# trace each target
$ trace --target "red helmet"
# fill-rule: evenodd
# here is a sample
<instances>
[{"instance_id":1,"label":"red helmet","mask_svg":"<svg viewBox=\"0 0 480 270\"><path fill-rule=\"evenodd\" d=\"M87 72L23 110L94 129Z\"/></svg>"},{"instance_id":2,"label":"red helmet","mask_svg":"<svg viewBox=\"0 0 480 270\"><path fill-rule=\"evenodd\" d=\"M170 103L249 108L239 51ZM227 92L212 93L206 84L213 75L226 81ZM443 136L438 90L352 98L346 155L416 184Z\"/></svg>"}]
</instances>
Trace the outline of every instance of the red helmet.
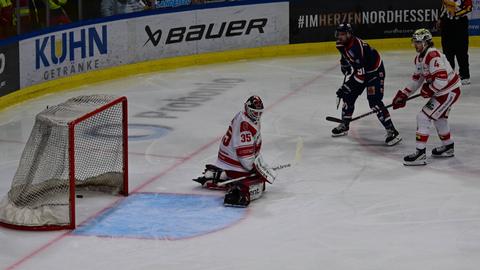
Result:
<instances>
[{"instance_id":1,"label":"red helmet","mask_svg":"<svg viewBox=\"0 0 480 270\"><path fill-rule=\"evenodd\" d=\"M259 121L261 116L263 112L264 106L262 101L260 97L255 95L250 97L249 97L245 103L245 112L248 117L254 122Z\"/></svg>"}]
</instances>

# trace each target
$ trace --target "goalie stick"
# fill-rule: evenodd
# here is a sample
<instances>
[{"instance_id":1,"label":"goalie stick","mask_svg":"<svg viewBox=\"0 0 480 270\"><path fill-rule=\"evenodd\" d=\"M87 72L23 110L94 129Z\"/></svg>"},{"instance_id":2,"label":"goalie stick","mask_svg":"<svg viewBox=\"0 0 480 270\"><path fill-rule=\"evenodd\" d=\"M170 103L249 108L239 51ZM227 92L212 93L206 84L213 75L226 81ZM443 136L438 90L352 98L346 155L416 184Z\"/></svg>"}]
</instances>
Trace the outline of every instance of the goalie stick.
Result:
<instances>
[{"instance_id":1,"label":"goalie stick","mask_svg":"<svg viewBox=\"0 0 480 270\"><path fill-rule=\"evenodd\" d=\"M277 170L280 170L286 168L291 167L291 164L289 163L285 163L287 164L278 165L274 167L270 168L275 171Z\"/></svg>"},{"instance_id":2,"label":"goalie stick","mask_svg":"<svg viewBox=\"0 0 480 270\"><path fill-rule=\"evenodd\" d=\"M257 175L256 173L252 173L252 174L237 178L232 179L225 181L217 183L217 186L224 186L228 184L246 179ZM290 167L292 165L289 163L285 164L283 164L270 168L271 170L275 171ZM276 177L272 178L265 177L268 181L271 185L272 184ZM258 170L258 167L257 168Z\"/></svg>"},{"instance_id":3,"label":"goalie stick","mask_svg":"<svg viewBox=\"0 0 480 270\"><path fill-rule=\"evenodd\" d=\"M224 186L231 183L243 180L247 178L252 177L257 175L256 173L252 173L252 174L245 176L236 178L221 182L217 183L217 186Z\"/></svg>"},{"instance_id":4,"label":"goalie stick","mask_svg":"<svg viewBox=\"0 0 480 270\"><path fill-rule=\"evenodd\" d=\"M371 111L358 116L351 119L350 122L360 119L375 113L378 111L376 110L371 110ZM328 121L339 123L343 123L345 122L341 119L335 117L329 116L327 116L326 119ZM418 97L422 94L416 94L406 99L407 101ZM386 106L385 107L385 108L389 108L393 106L393 103Z\"/></svg>"}]
</instances>

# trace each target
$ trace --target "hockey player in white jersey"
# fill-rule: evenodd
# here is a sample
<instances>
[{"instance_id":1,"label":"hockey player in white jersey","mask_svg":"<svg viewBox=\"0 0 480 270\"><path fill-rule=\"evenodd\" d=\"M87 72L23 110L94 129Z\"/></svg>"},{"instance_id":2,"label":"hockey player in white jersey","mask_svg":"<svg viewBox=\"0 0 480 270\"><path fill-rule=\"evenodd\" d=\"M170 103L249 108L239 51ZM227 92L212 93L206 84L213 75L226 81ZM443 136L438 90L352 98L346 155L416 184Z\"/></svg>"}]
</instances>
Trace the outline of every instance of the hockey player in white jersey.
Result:
<instances>
[{"instance_id":1,"label":"hockey player in white jersey","mask_svg":"<svg viewBox=\"0 0 480 270\"><path fill-rule=\"evenodd\" d=\"M416 152L404 157L404 165L426 165L426 144L429 137L429 129L433 120L442 145L433 149L432 152L432 157L450 157L454 156L454 142L451 136L450 129L448 122L448 116L452 106L458 99L460 95L460 78L452 69L446 58L439 50L434 47L430 31L426 29L417 29L413 35L412 42L418 54L415 58L415 70L412 77L412 81L403 90L399 90L393 100L393 109L401 108L405 106L408 97L420 88L422 97L430 99L417 115L416 148Z\"/></svg>"},{"instance_id":2,"label":"hockey player in white jersey","mask_svg":"<svg viewBox=\"0 0 480 270\"><path fill-rule=\"evenodd\" d=\"M225 206L233 206L244 207L248 206L251 201L260 197L264 193L266 179L257 170L255 163L255 159L259 157L262 143L260 128L260 119L264 108L262 100L259 96L252 96L244 103L244 109L236 114L221 141L217 159L215 165L207 164L203 176L192 180L202 184L203 187L213 189L225 189L227 186L227 193L224 200ZM231 183L226 186L217 185L222 182L241 177L246 177L243 180Z\"/></svg>"}]
</instances>

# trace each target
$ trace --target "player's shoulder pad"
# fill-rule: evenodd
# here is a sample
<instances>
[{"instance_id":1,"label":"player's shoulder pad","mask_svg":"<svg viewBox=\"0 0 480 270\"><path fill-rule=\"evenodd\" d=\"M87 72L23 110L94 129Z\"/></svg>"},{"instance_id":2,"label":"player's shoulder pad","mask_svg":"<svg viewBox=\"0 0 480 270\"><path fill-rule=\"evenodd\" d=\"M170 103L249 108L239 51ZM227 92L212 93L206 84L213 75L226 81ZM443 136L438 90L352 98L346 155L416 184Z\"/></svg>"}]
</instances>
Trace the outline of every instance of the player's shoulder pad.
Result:
<instances>
[{"instance_id":1,"label":"player's shoulder pad","mask_svg":"<svg viewBox=\"0 0 480 270\"><path fill-rule=\"evenodd\" d=\"M363 55L363 49L364 51L362 40L357 37L354 37L350 47L348 49L349 51L354 53L356 55Z\"/></svg>"},{"instance_id":2,"label":"player's shoulder pad","mask_svg":"<svg viewBox=\"0 0 480 270\"><path fill-rule=\"evenodd\" d=\"M358 43L360 45L368 45L364 40L356 36L354 38L356 43Z\"/></svg>"},{"instance_id":3,"label":"player's shoulder pad","mask_svg":"<svg viewBox=\"0 0 480 270\"><path fill-rule=\"evenodd\" d=\"M432 59L436 58L440 58L441 56L440 52L437 50L432 50L430 51L429 51L425 57L425 64L429 65Z\"/></svg>"}]
</instances>

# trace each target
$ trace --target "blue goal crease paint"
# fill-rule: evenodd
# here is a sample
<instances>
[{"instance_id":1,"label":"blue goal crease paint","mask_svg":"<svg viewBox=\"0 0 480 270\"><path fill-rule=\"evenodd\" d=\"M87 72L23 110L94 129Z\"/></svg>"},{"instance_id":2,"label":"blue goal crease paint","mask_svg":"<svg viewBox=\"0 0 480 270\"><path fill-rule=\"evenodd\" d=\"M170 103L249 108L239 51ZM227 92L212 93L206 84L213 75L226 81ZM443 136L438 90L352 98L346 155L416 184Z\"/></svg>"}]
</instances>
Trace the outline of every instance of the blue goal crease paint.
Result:
<instances>
[{"instance_id":1,"label":"blue goal crease paint","mask_svg":"<svg viewBox=\"0 0 480 270\"><path fill-rule=\"evenodd\" d=\"M150 239L167 239L172 240L189 238L206 234L226 228L236 223L244 218L247 212L246 208L231 208L223 206L223 197L217 196L185 194L141 193L137 193L130 196L117 205L77 228L72 234L76 235L110 237Z\"/></svg>"}]
</instances>

